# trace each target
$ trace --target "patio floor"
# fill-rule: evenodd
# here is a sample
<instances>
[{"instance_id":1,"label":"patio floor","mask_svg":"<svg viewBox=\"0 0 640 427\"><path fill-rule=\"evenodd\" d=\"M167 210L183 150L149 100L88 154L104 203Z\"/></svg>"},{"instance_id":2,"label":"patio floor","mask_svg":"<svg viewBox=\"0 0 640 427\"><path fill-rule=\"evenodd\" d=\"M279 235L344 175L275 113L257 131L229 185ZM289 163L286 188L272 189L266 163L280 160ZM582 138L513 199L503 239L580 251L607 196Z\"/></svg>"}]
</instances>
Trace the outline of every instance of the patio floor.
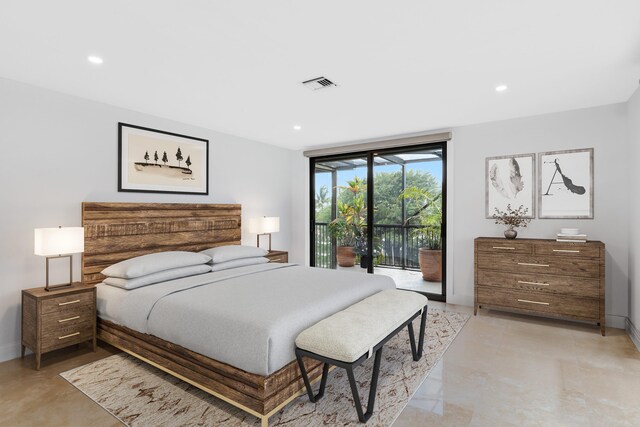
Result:
<instances>
[{"instance_id":1,"label":"patio floor","mask_svg":"<svg viewBox=\"0 0 640 427\"><path fill-rule=\"evenodd\" d=\"M427 293L441 294L442 286L441 282L428 282L423 279L420 271L406 270L396 268L374 267L374 273L391 277L395 282L397 288L410 290ZM352 267L336 267L341 270L354 271L366 273L367 270L359 267L359 265Z\"/></svg>"}]
</instances>

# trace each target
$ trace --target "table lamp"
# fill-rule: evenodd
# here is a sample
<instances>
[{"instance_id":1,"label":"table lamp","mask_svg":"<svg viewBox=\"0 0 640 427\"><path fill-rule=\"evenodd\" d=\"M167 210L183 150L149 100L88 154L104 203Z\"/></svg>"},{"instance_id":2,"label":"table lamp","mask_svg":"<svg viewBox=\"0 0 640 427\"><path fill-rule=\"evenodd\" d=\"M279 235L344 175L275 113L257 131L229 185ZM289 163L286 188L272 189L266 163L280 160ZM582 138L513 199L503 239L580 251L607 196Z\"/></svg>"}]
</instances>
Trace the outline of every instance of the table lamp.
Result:
<instances>
[{"instance_id":1,"label":"table lamp","mask_svg":"<svg viewBox=\"0 0 640 427\"><path fill-rule=\"evenodd\" d=\"M266 217L253 218L249 220L249 233L257 233L257 247L260 247L260 235L269 235L269 249L271 252L271 233L279 232L279 217L268 217L264 216Z\"/></svg>"},{"instance_id":2,"label":"table lamp","mask_svg":"<svg viewBox=\"0 0 640 427\"><path fill-rule=\"evenodd\" d=\"M34 231L34 255L46 256L46 283L45 290L48 291L60 287L71 286L73 277L72 268L72 254L77 253L82 253L84 250L84 227L60 227L55 228L36 228ZM65 283L53 285L49 285L49 261L56 258L69 258L69 283Z\"/></svg>"}]
</instances>

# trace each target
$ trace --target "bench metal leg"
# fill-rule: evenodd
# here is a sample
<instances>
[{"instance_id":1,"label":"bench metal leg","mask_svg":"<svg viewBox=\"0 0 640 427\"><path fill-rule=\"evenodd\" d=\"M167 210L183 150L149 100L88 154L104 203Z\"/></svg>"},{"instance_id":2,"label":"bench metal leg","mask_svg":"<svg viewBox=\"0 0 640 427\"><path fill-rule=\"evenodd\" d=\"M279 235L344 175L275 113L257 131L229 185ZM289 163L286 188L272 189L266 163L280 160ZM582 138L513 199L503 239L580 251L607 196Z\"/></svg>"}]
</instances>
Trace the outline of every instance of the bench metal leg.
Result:
<instances>
[{"instance_id":1,"label":"bench metal leg","mask_svg":"<svg viewBox=\"0 0 640 427\"><path fill-rule=\"evenodd\" d=\"M351 389L353 395L354 403L360 422L365 423L369 420L373 412L377 390L377 386L382 352L382 347L376 351L374 365L370 387L369 396L366 413L363 414L363 410L361 404L357 387L353 371L353 365L347 367L346 369Z\"/></svg>"},{"instance_id":2,"label":"bench metal leg","mask_svg":"<svg viewBox=\"0 0 640 427\"><path fill-rule=\"evenodd\" d=\"M312 403L316 402L323 397L325 391L328 373L329 366L328 362L323 364L323 369L319 392L314 396L313 392L308 376L307 372L304 366L302 355L296 352L296 356L298 363L309 398Z\"/></svg>"},{"instance_id":3,"label":"bench metal leg","mask_svg":"<svg viewBox=\"0 0 640 427\"><path fill-rule=\"evenodd\" d=\"M419 337L418 349L416 351L416 346L413 327L411 322L407 324L408 329L412 353L414 362L421 359L423 353L424 339L424 335L426 323L427 311L426 306L422 313L421 318Z\"/></svg>"}]
</instances>

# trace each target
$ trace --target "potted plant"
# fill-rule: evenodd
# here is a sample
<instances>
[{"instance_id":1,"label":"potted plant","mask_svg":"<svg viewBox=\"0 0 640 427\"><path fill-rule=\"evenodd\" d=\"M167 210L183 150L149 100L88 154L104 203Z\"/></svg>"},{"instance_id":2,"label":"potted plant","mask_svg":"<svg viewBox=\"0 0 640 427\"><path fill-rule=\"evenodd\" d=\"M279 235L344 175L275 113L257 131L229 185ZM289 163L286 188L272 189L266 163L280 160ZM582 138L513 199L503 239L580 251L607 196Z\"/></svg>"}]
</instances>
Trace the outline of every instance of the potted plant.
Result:
<instances>
[{"instance_id":1,"label":"potted plant","mask_svg":"<svg viewBox=\"0 0 640 427\"><path fill-rule=\"evenodd\" d=\"M360 268L367 268L368 262L368 248L366 228L363 228L361 234L356 237L356 242L354 250L356 254L360 256ZM380 237L373 237L373 249L372 254L374 262L374 265L377 265L381 260L383 256L382 251L382 245Z\"/></svg>"},{"instance_id":2,"label":"potted plant","mask_svg":"<svg viewBox=\"0 0 640 427\"><path fill-rule=\"evenodd\" d=\"M504 232L505 237L508 239L515 239L517 235L517 230L514 228L521 227L525 228L531 220L531 218L525 218L529 210L522 205L520 205L516 210L512 209L510 204L508 204L506 211L502 211L496 207L493 217L495 220L495 224L502 224L508 227Z\"/></svg>"},{"instance_id":3,"label":"potted plant","mask_svg":"<svg viewBox=\"0 0 640 427\"><path fill-rule=\"evenodd\" d=\"M424 246L419 248L419 264L424 281L439 282L442 280L442 204L441 193L435 194L428 189L413 187L413 186L405 189L400 195L400 197L416 202L420 206L418 210L405 221L405 225L413 220L417 220L420 226L416 229L417 235L424 242Z\"/></svg>"},{"instance_id":4,"label":"potted plant","mask_svg":"<svg viewBox=\"0 0 640 427\"><path fill-rule=\"evenodd\" d=\"M365 200L366 186L361 178L356 177L348 182L348 186L339 188L348 191L344 201L338 201L338 214L336 218L328 224L328 230L332 237L335 238L337 247L336 255L338 265L342 267L352 267L355 265L356 255L354 248L356 244L356 238L362 235L366 222L366 204Z\"/></svg>"}]
</instances>

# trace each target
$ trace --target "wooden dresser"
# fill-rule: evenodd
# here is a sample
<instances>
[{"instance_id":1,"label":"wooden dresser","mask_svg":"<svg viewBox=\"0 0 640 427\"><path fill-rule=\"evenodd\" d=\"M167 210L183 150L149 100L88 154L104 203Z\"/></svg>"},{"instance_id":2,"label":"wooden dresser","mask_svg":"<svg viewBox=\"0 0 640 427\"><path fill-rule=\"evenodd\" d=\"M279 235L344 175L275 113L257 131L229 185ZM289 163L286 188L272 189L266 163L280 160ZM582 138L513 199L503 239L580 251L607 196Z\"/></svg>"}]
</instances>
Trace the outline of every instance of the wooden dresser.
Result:
<instances>
[{"instance_id":1,"label":"wooden dresser","mask_svg":"<svg viewBox=\"0 0 640 427\"><path fill-rule=\"evenodd\" d=\"M603 336L605 333L605 245L598 241L590 241L586 243L564 243L543 239L509 239L480 237L475 239L474 248L475 270L475 294L474 315L479 308L486 307L516 311L526 313L596 322L600 327Z\"/></svg>"},{"instance_id":2,"label":"wooden dresser","mask_svg":"<svg viewBox=\"0 0 640 427\"><path fill-rule=\"evenodd\" d=\"M96 348L96 286L79 283L75 283L71 286L47 291L42 287L22 290L22 357L24 357L25 347L30 348L36 355L36 369L40 370L41 354L86 341L90 341L95 352Z\"/></svg>"}]
</instances>

